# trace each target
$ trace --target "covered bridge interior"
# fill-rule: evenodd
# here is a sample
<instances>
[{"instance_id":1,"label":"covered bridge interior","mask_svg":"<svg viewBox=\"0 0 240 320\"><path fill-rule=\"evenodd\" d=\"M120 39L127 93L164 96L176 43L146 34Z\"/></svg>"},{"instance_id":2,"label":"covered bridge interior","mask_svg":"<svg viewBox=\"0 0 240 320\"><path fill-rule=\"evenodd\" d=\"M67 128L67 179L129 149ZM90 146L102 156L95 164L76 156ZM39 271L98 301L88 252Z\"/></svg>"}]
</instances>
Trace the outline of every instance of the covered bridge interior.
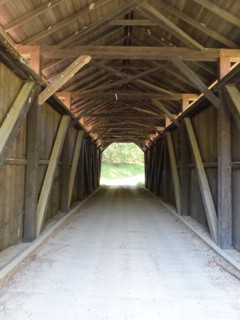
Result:
<instances>
[{"instance_id":1,"label":"covered bridge interior","mask_svg":"<svg viewBox=\"0 0 240 320\"><path fill-rule=\"evenodd\" d=\"M31 241L37 238L48 220L60 212L67 212L76 202L80 201L99 187L102 152L113 142L134 142L145 152L146 188L164 201L173 205L179 215L190 215L208 230L213 240L219 247L240 249L240 68L240 1L236 0L147 0L50 0L0 0L0 187L0 250L23 241Z\"/></svg>"}]
</instances>

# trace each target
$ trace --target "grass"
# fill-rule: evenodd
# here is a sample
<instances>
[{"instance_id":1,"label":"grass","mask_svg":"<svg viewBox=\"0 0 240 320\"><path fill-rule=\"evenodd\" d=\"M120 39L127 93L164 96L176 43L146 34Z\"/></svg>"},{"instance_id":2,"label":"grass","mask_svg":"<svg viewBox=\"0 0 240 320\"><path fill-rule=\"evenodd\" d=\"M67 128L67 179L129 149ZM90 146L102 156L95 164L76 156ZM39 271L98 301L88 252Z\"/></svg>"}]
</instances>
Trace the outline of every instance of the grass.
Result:
<instances>
[{"instance_id":1,"label":"grass","mask_svg":"<svg viewBox=\"0 0 240 320\"><path fill-rule=\"evenodd\" d=\"M110 180L127 178L132 177L143 174L144 173L144 169L143 165L133 164L120 165L116 165L105 163L103 161L102 165L101 174L101 179L105 179Z\"/></svg>"}]
</instances>

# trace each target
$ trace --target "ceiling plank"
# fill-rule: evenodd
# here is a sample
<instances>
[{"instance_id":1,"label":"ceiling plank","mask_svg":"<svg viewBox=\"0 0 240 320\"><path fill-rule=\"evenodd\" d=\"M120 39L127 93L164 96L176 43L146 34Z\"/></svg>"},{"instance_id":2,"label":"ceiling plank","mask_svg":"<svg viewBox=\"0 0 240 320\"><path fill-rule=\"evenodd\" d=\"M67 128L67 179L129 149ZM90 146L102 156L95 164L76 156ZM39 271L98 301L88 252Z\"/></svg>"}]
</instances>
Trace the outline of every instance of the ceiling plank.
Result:
<instances>
[{"instance_id":1,"label":"ceiling plank","mask_svg":"<svg viewBox=\"0 0 240 320\"><path fill-rule=\"evenodd\" d=\"M75 60L70 66L66 68L64 72L53 82L47 87L39 94L38 101L39 105L41 105L52 95L64 85L71 77L85 65L91 60L91 56L81 56Z\"/></svg>"},{"instance_id":2,"label":"ceiling plank","mask_svg":"<svg viewBox=\"0 0 240 320\"><path fill-rule=\"evenodd\" d=\"M143 3L138 9L139 11L152 21L156 22L156 23L178 39L189 47L201 50L205 48L199 43L192 38L190 36L168 19L161 13L147 3Z\"/></svg>"},{"instance_id":3,"label":"ceiling plank","mask_svg":"<svg viewBox=\"0 0 240 320\"><path fill-rule=\"evenodd\" d=\"M85 44L87 45L93 45L98 44L96 43L105 39L105 38L110 36L114 33L118 31L119 31L120 28L118 27L111 27L113 28L108 28L108 29L103 31L102 33L95 37L90 40L88 38L88 43ZM45 65L42 70L44 72L42 73L49 72L47 71L53 67L55 67L59 64L62 64L64 59L59 60L55 61L51 60L47 65Z\"/></svg>"},{"instance_id":4,"label":"ceiling plank","mask_svg":"<svg viewBox=\"0 0 240 320\"><path fill-rule=\"evenodd\" d=\"M219 108L219 98L211 91L207 88L207 87L193 71L179 58L175 58L171 60L177 68L193 83L196 88L200 90L200 92L204 94L207 99L212 103L214 107Z\"/></svg>"},{"instance_id":5,"label":"ceiling plank","mask_svg":"<svg viewBox=\"0 0 240 320\"><path fill-rule=\"evenodd\" d=\"M9 1L11 0L0 0L0 6L2 6L3 5Z\"/></svg>"},{"instance_id":6,"label":"ceiling plank","mask_svg":"<svg viewBox=\"0 0 240 320\"><path fill-rule=\"evenodd\" d=\"M13 20L4 26L4 30L7 32L9 32L14 29L20 26L21 25L26 23L34 19L40 15L43 14L48 11L51 10L62 3L63 2L67 1L65 0L52 0L51 2L47 2L33 10L29 11L25 14L16 19Z\"/></svg>"},{"instance_id":7,"label":"ceiling plank","mask_svg":"<svg viewBox=\"0 0 240 320\"><path fill-rule=\"evenodd\" d=\"M202 50L198 50L182 47L155 47L131 46L127 47L123 46L74 46L62 49L58 49L57 46L41 46L40 49L42 56L53 59L58 58L73 58L82 54L85 55L91 55L93 59L117 59L121 60L126 59L153 60L166 61L172 58L181 56L181 59L185 61L217 61L219 57L223 56L231 58L240 58L240 49L230 49L210 48L206 48ZM32 46L24 46L18 45L17 50L21 53L25 53L30 51Z\"/></svg>"},{"instance_id":8,"label":"ceiling plank","mask_svg":"<svg viewBox=\"0 0 240 320\"><path fill-rule=\"evenodd\" d=\"M213 30L207 26L202 24L195 19L192 18L185 14L179 10L176 9L172 6L168 4L164 1L162 0L158 0L157 3L158 6L167 11L173 15L184 21L193 27L197 29L208 36L216 40L221 43L230 48L239 48L239 45L238 45L229 39L225 37L219 33L217 31Z\"/></svg>"},{"instance_id":9,"label":"ceiling plank","mask_svg":"<svg viewBox=\"0 0 240 320\"><path fill-rule=\"evenodd\" d=\"M173 94L173 93L165 89L158 86L152 84L144 80L138 78L148 75L156 71L162 70L167 68L170 66L165 64L164 66L156 65L156 70L154 71L155 68L149 70L149 69L141 73L139 77L135 78L134 77L136 76L130 76L127 74L118 70L116 70L113 68L109 66L105 65L101 63L97 63L93 62L94 65L99 67L120 77L123 77L129 80L125 83L133 82L131 81L135 80L135 82L141 84L150 89L166 94Z\"/></svg>"},{"instance_id":10,"label":"ceiling plank","mask_svg":"<svg viewBox=\"0 0 240 320\"><path fill-rule=\"evenodd\" d=\"M193 0L193 1L206 9L211 12L228 22L240 28L240 19L227 11L221 8L217 5L207 0Z\"/></svg>"},{"instance_id":11,"label":"ceiling plank","mask_svg":"<svg viewBox=\"0 0 240 320\"><path fill-rule=\"evenodd\" d=\"M101 92L107 89L109 89L113 88L117 86L121 86L145 76L160 70L162 67L163 66L158 66L151 69L149 69L135 75L131 75L129 76L119 71L115 70L115 69L104 65L100 63L94 63L93 61L93 64L105 70L111 70L111 74L112 73L119 75L120 74L125 77L124 79L120 80L119 80L105 84L102 85L86 91L84 91L84 93L88 93Z\"/></svg>"},{"instance_id":12,"label":"ceiling plank","mask_svg":"<svg viewBox=\"0 0 240 320\"><path fill-rule=\"evenodd\" d=\"M73 23L91 12L99 8L109 2L111 0L97 0L99 1L95 1L95 3L94 7L92 7L88 6L78 12L63 20L55 24L50 28L48 30L44 30L38 33L33 36L28 38L24 41L22 43L26 45L37 43L39 40L43 39L59 30L68 25Z\"/></svg>"},{"instance_id":13,"label":"ceiling plank","mask_svg":"<svg viewBox=\"0 0 240 320\"><path fill-rule=\"evenodd\" d=\"M121 6L108 13L98 20L85 28L78 33L71 36L70 36L64 40L59 43L58 48L61 48L66 46L72 43L77 41L81 38L101 29L102 28L109 25L110 22L117 19L121 18L121 17L135 9L136 7L145 1L146 0L129 0Z\"/></svg>"}]
</instances>

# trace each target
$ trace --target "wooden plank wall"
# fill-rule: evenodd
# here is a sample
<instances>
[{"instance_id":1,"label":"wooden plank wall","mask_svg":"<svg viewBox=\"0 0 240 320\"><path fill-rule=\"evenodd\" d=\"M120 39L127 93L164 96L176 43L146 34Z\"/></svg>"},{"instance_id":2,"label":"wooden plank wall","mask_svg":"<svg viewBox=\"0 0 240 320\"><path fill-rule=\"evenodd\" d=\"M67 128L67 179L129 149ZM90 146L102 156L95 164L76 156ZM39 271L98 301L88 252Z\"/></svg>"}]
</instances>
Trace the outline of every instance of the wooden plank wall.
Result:
<instances>
[{"instance_id":1,"label":"wooden plank wall","mask_svg":"<svg viewBox=\"0 0 240 320\"><path fill-rule=\"evenodd\" d=\"M25 178L27 162L27 120L26 118L18 133L17 137L8 153L6 162L0 168L0 250L12 245L19 243L23 240L25 200ZM50 104L44 103L39 109L40 126L39 163L38 168L37 197L39 197L56 136L62 115L55 110ZM84 148L82 148L80 157L71 200L71 205L82 199L99 186L99 174L95 168L99 163L99 154L95 144L92 144L90 138L85 137ZM2 124L15 99L22 87L23 81L19 78L3 64L0 64L0 125ZM61 209L61 194L67 190L67 187L62 185L63 151L62 153L57 168L52 187L46 213L46 221L55 216ZM76 138L78 130L70 124L68 131L69 143L67 148L69 160L69 167L71 167ZM98 181L95 185L91 182L85 180L90 180L90 178ZM89 149L91 156L91 161L89 160L88 155ZM88 166L90 171L84 172Z\"/></svg>"},{"instance_id":2,"label":"wooden plank wall","mask_svg":"<svg viewBox=\"0 0 240 320\"><path fill-rule=\"evenodd\" d=\"M233 243L234 247L238 249L240 252L240 196L240 143L240 131L236 125L234 121L232 121L232 159L233 163L232 170L232 191L233 189L232 197L233 223L232 221L233 227Z\"/></svg>"},{"instance_id":3,"label":"wooden plank wall","mask_svg":"<svg viewBox=\"0 0 240 320\"><path fill-rule=\"evenodd\" d=\"M218 212L218 136L217 132L218 124L218 110L209 104L195 114L191 116L191 120L198 144L206 174L216 212ZM183 192L187 193L187 197L182 197L185 202L183 214L187 214L191 216L206 228L208 228L208 224L198 181L195 163L189 142L185 146L182 143L182 137L188 138L181 133L182 128L171 128L171 130L179 175L181 184L181 188L184 188ZM166 134L163 134L163 136L155 141L150 148L145 154L146 186L149 190L166 202L176 206L172 178L168 152ZM232 117L232 180L232 217L233 221L232 228L232 244L236 249L240 251L240 159L240 131L236 125ZM184 174L189 181L184 181L181 174L182 164L182 152L189 157L188 165Z\"/></svg>"},{"instance_id":4,"label":"wooden plank wall","mask_svg":"<svg viewBox=\"0 0 240 320\"><path fill-rule=\"evenodd\" d=\"M0 251L4 248L20 241L22 236L22 230L23 228L22 223L24 211L24 186L25 170L26 148L26 123L25 121L19 132L17 138L7 156L8 159L4 165L0 167L0 236ZM0 125L2 123L11 106L22 86L22 82L7 68L4 65L0 64L0 103L1 107L0 112Z\"/></svg>"}]
</instances>

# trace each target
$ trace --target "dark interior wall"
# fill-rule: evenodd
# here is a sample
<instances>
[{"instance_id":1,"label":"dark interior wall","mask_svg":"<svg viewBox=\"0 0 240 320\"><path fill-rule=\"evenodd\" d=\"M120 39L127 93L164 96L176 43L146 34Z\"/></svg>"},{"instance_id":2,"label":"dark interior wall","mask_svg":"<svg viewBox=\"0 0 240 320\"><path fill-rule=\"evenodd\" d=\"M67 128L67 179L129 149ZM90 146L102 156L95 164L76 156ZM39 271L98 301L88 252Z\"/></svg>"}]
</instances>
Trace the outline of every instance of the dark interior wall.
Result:
<instances>
[{"instance_id":1,"label":"dark interior wall","mask_svg":"<svg viewBox=\"0 0 240 320\"><path fill-rule=\"evenodd\" d=\"M232 191L233 189L232 195L233 217L233 243L234 247L238 249L240 252L240 131L237 127L234 121L232 119L232 158L233 162L232 179Z\"/></svg>"},{"instance_id":2,"label":"dark interior wall","mask_svg":"<svg viewBox=\"0 0 240 320\"><path fill-rule=\"evenodd\" d=\"M203 162L214 204L217 212L218 210L218 135L217 131L218 123L218 116L217 109L211 106L206 106L202 110L200 108L198 112L191 116L191 120ZM166 134L162 134L161 138L155 140L154 143L147 152L145 157L148 161L146 175L146 186L150 191L154 192L150 187L153 179L157 185L154 191L158 190L155 194L165 201L175 205L175 198L168 152ZM177 165L180 181L182 184L181 169L183 152L189 152L189 160L187 168L189 175L189 186L187 189L188 209L189 215L208 228L205 211L198 181L196 168L192 151L187 137L187 151L182 149L182 128L171 128L170 130L172 135ZM232 214L233 218L233 246L240 251L240 158L240 132L232 118L232 192L233 210ZM157 158L160 159L162 155L163 160L153 161ZM158 152L158 157L154 154ZM152 173L156 173L156 178Z\"/></svg>"},{"instance_id":3,"label":"dark interior wall","mask_svg":"<svg viewBox=\"0 0 240 320\"><path fill-rule=\"evenodd\" d=\"M27 119L25 119L19 131L8 152L6 161L0 167L0 251L7 247L21 242L23 238L23 229L25 209L25 194L27 159ZM37 177L37 193L39 197L60 123L62 115L57 111L49 103L45 103L40 107L38 107L40 128L39 139L39 157ZM83 199L83 188L86 195L93 191L99 184L99 176L95 167L99 153L96 149L96 145L92 143L91 139L86 137L82 147L78 165L71 203L78 201ZM21 89L24 82L7 67L3 64L0 64L0 125L2 124ZM63 167L63 150L54 176L53 184L49 198L46 214L46 221L61 211L61 200L62 192L67 192L67 187L62 185ZM74 127L70 124L68 131L69 139L68 151L69 163L70 168L72 163L78 129Z\"/></svg>"},{"instance_id":4,"label":"dark interior wall","mask_svg":"<svg viewBox=\"0 0 240 320\"><path fill-rule=\"evenodd\" d=\"M192 122L198 145L203 162L209 185L212 195L215 207L217 212L217 155L217 110L213 107L209 106L208 108L200 112L196 115L192 117ZM190 186L190 207L189 214L205 226L207 226L207 224L205 212L199 186L193 157L192 152L191 151L190 176L191 181Z\"/></svg>"}]
</instances>

